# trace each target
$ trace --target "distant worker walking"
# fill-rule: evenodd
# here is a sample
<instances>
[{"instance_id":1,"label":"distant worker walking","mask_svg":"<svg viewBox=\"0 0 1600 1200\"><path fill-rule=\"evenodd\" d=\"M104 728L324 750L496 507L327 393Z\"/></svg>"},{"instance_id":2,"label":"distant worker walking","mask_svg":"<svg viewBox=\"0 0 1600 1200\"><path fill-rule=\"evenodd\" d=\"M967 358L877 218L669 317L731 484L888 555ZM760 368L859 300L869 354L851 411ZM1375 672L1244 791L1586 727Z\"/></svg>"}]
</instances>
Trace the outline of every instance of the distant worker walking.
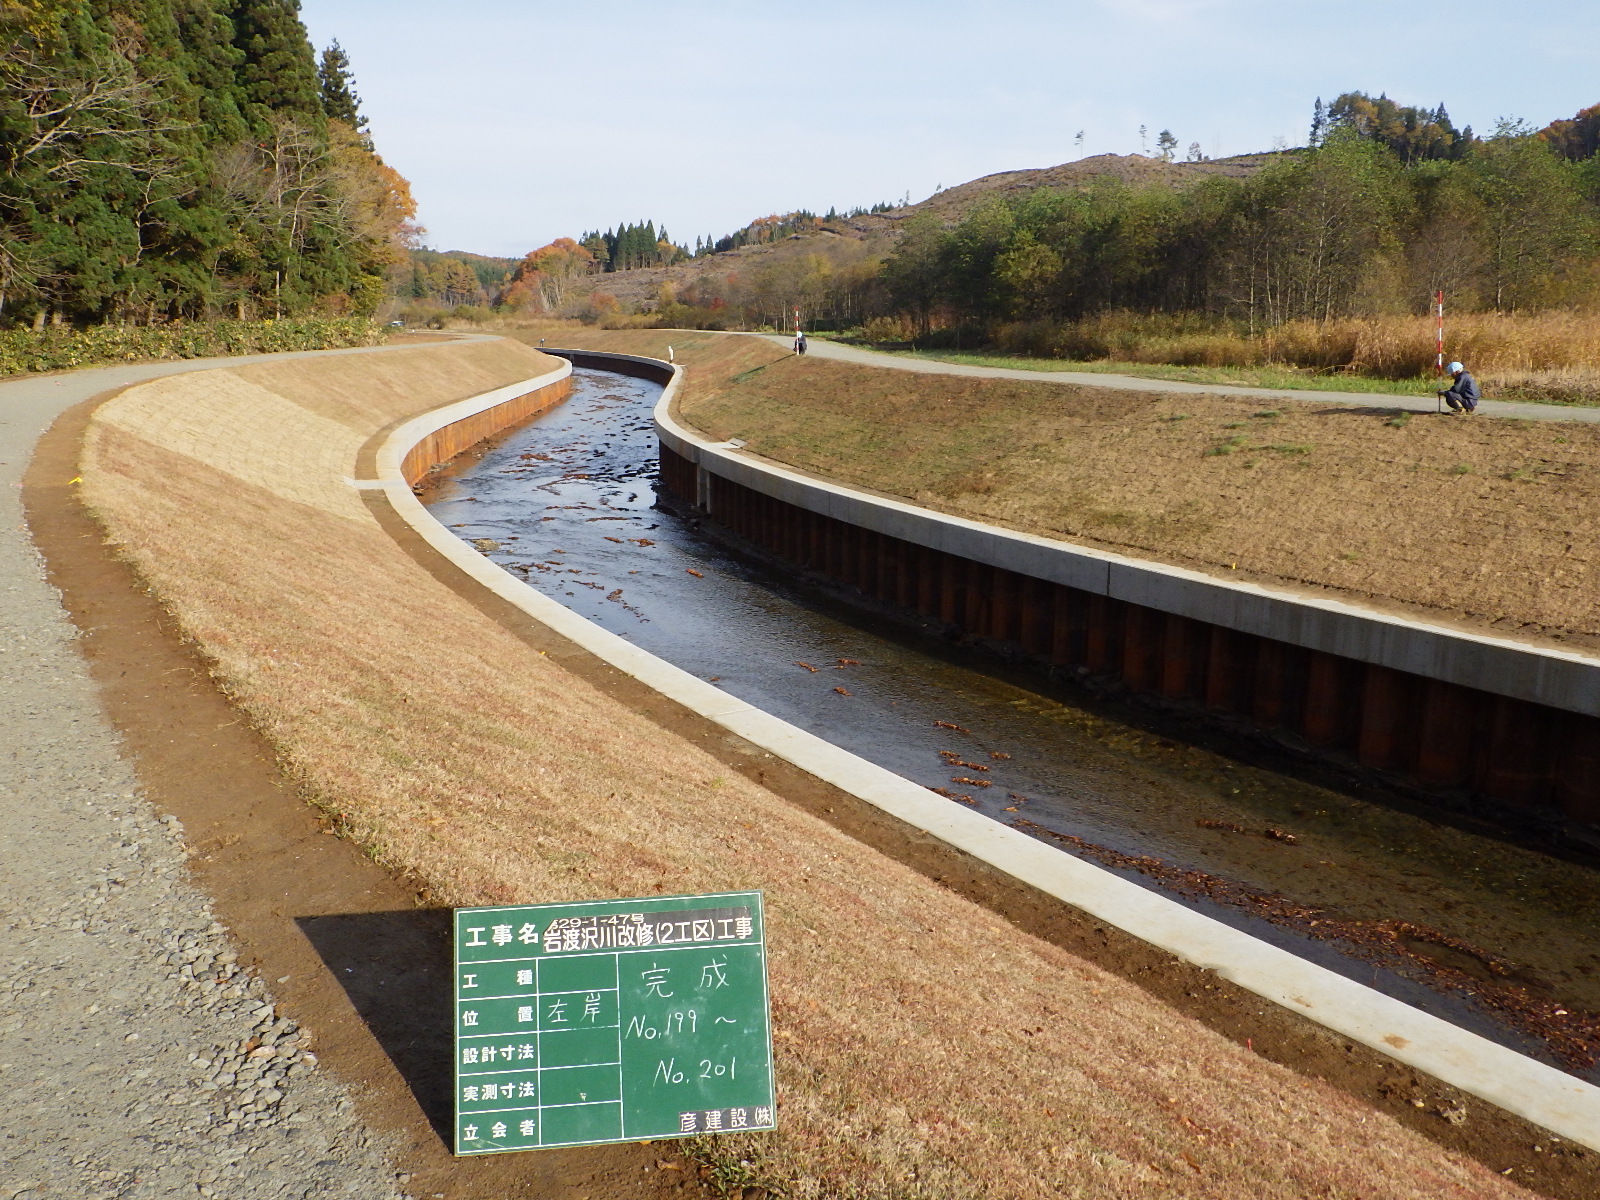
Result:
<instances>
[{"instance_id":1,"label":"distant worker walking","mask_svg":"<svg viewBox=\"0 0 1600 1200\"><path fill-rule=\"evenodd\" d=\"M1461 362L1451 362L1448 368L1454 379L1454 383L1449 389L1440 391L1439 394L1454 412L1474 413L1481 398L1479 386Z\"/></svg>"},{"instance_id":2,"label":"distant worker walking","mask_svg":"<svg viewBox=\"0 0 1600 1200\"><path fill-rule=\"evenodd\" d=\"M807 347L806 336L803 331L797 331L794 341L794 353L798 355L804 355L807 351Z\"/></svg>"}]
</instances>

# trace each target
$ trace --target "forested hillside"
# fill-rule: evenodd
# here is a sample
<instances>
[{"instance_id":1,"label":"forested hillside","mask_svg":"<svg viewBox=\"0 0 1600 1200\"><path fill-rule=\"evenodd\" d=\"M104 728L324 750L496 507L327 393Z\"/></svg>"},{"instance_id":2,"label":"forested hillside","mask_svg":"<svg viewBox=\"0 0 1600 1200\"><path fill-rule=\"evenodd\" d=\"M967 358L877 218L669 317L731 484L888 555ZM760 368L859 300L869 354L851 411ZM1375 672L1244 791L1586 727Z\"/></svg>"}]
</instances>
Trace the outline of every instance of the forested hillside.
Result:
<instances>
[{"instance_id":1,"label":"forested hillside","mask_svg":"<svg viewBox=\"0 0 1600 1200\"><path fill-rule=\"evenodd\" d=\"M1181 190L1107 183L1071 191L1041 190L984 203L951 227L931 217L910 221L882 275L891 308L911 318L918 327L1028 320L1068 321L1111 310L1212 313L1258 328L1284 322L1423 311L1436 290L1445 290L1455 308L1524 312L1600 302L1600 169L1580 133L1565 140L1518 124L1503 124L1484 140L1454 129L1444 111L1406 109L1356 93L1316 110L1312 144L1242 179L1213 176Z\"/></svg>"},{"instance_id":2,"label":"forested hillside","mask_svg":"<svg viewBox=\"0 0 1600 1200\"><path fill-rule=\"evenodd\" d=\"M1308 142L1303 147L1212 161L1192 147L1190 158L1105 155L1049 168L1003 172L938 192L916 205L765 218L728 237L701 241L686 262L595 275L562 293L569 314L724 328L782 325L796 306L813 330L868 325L868 336L930 345L984 345L1068 357L1104 357L1103 325L1114 316L1122 330L1205 332L1250 339L1295 323L1391 319L1424 312L1441 289L1453 313L1515 314L1600 309L1600 105L1540 128L1509 121L1482 135L1455 125L1444 107L1421 108L1351 91L1312 108Z\"/></svg>"},{"instance_id":3,"label":"forested hillside","mask_svg":"<svg viewBox=\"0 0 1600 1200\"><path fill-rule=\"evenodd\" d=\"M488 256L462 251L435 251L416 247L410 251L408 261L400 268L395 297L403 304L419 304L453 308L465 305L489 305L500 295L521 259Z\"/></svg>"},{"instance_id":4,"label":"forested hillside","mask_svg":"<svg viewBox=\"0 0 1600 1200\"><path fill-rule=\"evenodd\" d=\"M294 0L0 0L0 325L152 323L182 317L371 313L385 296L386 274L403 256L414 210L408 185L377 156L358 110L346 57L335 43L317 62Z\"/></svg>"}]
</instances>

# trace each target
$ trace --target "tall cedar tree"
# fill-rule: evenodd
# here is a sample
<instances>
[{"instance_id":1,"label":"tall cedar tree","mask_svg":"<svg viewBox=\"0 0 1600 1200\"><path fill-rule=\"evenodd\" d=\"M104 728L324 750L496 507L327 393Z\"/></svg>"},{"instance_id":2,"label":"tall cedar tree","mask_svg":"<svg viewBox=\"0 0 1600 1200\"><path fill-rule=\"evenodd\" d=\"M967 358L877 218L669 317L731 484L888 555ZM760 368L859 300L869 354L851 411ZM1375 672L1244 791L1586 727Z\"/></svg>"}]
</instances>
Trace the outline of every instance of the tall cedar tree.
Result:
<instances>
[{"instance_id":1,"label":"tall cedar tree","mask_svg":"<svg viewBox=\"0 0 1600 1200\"><path fill-rule=\"evenodd\" d=\"M318 79L311 45L299 16L298 0L239 0L231 8L235 32L234 44L244 55L237 76L247 102L258 110L254 117L259 131L266 128L266 113L283 113L311 123L322 119Z\"/></svg>"},{"instance_id":2,"label":"tall cedar tree","mask_svg":"<svg viewBox=\"0 0 1600 1200\"><path fill-rule=\"evenodd\" d=\"M0 323L146 321L213 314L369 309L381 298L382 276L412 210L405 182L375 159L367 143L357 152L329 134L341 127L323 112L314 56L291 0L0 0ZM354 108L346 67L342 82Z\"/></svg>"},{"instance_id":3,"label":"tall cedar tree","mask_svg":"<svg viewBox=\"0 0 1600 1200\"><path fill-rule=\"evenodd\" d=\"M366 131L369 120L359 112L360 97L355 94L349 59L337 39L323 51L319 63L318 71L321 106L327 118L341 121L357 132Z\"/></svg>"}]
</instances>

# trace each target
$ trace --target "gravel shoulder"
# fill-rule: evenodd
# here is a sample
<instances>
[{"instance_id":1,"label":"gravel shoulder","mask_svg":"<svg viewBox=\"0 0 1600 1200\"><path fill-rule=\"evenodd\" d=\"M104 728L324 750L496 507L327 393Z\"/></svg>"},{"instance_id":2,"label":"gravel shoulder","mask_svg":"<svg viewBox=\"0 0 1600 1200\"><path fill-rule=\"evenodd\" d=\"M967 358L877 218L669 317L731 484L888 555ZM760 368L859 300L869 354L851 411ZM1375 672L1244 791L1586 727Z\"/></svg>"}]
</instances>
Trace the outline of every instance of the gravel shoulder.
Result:
<instances>
[{"instance_id":1,"label":"gravel shoulder","mask_svg":"<svg viewBox=\"0 0 1600 1200\"><path fill-rule=\"evenodd\" d=\"M4 384L0 393L0 612L0 822L0 962L0 1194L12 1200L36 1197L307 1196L387 1197L397 1194L388 1145L357 1118L349 1092L320 1071L306 1031L277 1008L274 992L246 966L209 900L186 876L184 827L152 806L103 711L70 621L24 526L20 490L23 468L40 433L69 402L152 369L115 368Z\"/></svg>"},{"instance_id":2,"label":"gravel shoulder","mask_svg":"<svg viewBox=\"0 0 1600 1200\"><path fill-rule=\"evenodd\" d=\"M0 820L0 1106L0 1199L187 1196L404 1198L457 1200L682 1195L690 1173L667 1151L668 1172L654 1169L660 1150L625 1147L453 1160L435 1127L448 1117L448 1034L432 1016L449 992L448 914L419 907L417 892L332 831L281 774L272 751L219 691L206 668L76 501L74 479L83 429L95 404L127 383L269 358L101 369L0 382L0 504L5 505L0 554Z\"/></svg>"}]
</instances>

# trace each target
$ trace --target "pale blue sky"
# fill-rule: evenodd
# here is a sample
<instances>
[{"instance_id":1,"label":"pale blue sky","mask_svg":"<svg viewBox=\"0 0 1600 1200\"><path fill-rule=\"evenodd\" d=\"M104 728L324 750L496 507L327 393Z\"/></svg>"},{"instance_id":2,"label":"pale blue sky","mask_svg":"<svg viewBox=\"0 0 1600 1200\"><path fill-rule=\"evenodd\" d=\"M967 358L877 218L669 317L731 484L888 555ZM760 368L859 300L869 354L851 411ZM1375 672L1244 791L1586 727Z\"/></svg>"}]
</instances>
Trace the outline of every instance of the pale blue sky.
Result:
<instances>
[{"instance_id":1,"label":"pale blue sky","mask_svg":"<svg viewBox=\"0 0 1600 1200\"><path fill-rule=\"evenodd\" d=\"M431 247L511 255L586 229L651 217L678 241L726 233L765 213L913 198L995 171L1052 165L1088 154L1140 151L1139 126L1171 128L1184 148L1196 140L1213 157L1304 142L1313 100L1356 88L1429 107L1443 101L1455 121L1485 132L1502 115L1542 124L1600 101L1600 6L1586 0L1474 0L1405 4L1390 0L878 0L813 6L709 0L302 0L306 22L319 49L336 36L348 51L380 152L413 183Z\"/></svg>"}]
</instances>

